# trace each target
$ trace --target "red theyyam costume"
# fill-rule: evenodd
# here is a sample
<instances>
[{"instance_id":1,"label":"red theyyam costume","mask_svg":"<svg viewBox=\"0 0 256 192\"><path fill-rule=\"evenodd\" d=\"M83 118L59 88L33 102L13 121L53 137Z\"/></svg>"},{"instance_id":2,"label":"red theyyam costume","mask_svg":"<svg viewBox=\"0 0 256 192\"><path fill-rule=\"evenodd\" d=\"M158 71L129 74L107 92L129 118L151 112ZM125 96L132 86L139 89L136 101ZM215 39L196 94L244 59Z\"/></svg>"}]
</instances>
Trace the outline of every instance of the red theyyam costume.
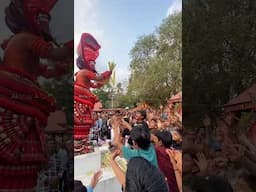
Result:
<instances>
[{"instance_id":1,"label":"red theyyam costume","mask_svg":"<svg viewBox=\"0 0 256 192\"><path fill-rule=\"evenodd\" d=\"M43 163L47 162L47 155L44 140L44 129L46 126L49 113L55 110L55 100L41 89L37 81L38 76L51 77L60 75L65 72L65 66L58 64L54 70L40 63L40 58L57 60L52 55L53 47L51 41L53 40L49 32L50 11L56 3L56 0L12 0L5 11L5 20L7 25L14 35L3 43L4 55L2 63L0 65L0 191L17 192L35 191L38 172ZM73 52L72 41L64 46L70 53Z\"/></svg>"},{"instance_id":2,"label":"red theyyam costume","mask_svg":"<svg viewBox=\"0 0 256 192\"><path fill-rule=\"evenodd\" d=\"M75 146L75 151L82 150L82 144L80 141L80 145L75 141L83 140L87 142L90 129L93 125L92 114L92 110L94 106L98 99L90 90L90 88L98 88L104 85L104 84L110 77L112 73L111 71L107 71L103 73L98 74L95 69L95 61L99 54L99 50L101 47L93 36L87 33L83 33L80 40L77 50L78 57L76 62L77 66L80 70L76 73L75 77L74 92L74 132Z\"/></svg>"}]
</instances>

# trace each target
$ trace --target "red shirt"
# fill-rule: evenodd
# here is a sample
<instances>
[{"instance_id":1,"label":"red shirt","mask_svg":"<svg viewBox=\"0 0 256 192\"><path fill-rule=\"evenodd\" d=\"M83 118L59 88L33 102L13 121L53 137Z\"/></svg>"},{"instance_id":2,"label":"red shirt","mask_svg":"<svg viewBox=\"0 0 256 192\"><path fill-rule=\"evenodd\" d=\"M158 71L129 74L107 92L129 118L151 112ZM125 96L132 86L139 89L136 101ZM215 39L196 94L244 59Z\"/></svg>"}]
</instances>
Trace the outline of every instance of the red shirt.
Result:
<instances>
[{"instance_id":1,"label":"red shirt","mask_svg":"<svg viewBox=\"0 0 256 192\"><path fill-rule=\"evenodd\" d=\"M157 156L158 164L159 168L164 175L166 177L169 189L169 192L179 192L179 191L178 187L174 170L169 157L165 150L167 149L163 147L155 147L156 152Z\"/></svg>"}]
</instances>

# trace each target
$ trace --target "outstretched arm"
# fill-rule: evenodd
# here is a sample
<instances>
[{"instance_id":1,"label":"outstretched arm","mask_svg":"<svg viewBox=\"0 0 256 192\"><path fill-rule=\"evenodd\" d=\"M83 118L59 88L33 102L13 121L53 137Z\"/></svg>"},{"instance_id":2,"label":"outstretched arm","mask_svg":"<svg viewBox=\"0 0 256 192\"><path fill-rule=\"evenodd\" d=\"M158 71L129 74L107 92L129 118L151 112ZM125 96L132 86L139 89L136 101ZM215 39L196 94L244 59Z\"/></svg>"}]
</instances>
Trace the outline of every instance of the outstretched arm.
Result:
<instances>
[{"instance_id":1,"label":"outstretched arm","mask_svg":"<svg viewBox=\"0 0 256 192\"><path fill-rule=\"evenodd\" d=\"M51 43L49 42L47 42L43 39L39 37L33 35L32 40L28 41L28 47L32 53L43 59L48 59L52 60L57 61L71 60L73 57L73 52L74 48L73 41L70 41L67 43L62 47L57 48L53 47Z\"/></svg>"},{"instance_id":2,"label":"outstretched arm","mask_svg":"<svg viewBox=\"0 0 256 192\"><path fill-rule=\"evenodd\" d=\"M64 74L67 72L67 64L63 63L57 63L53 69L51 69L45 65L41 64L40 66L40 70L39 75L40 75L46 78L51 78L63 75Z\"/></svg>"},{"instance_id":3,"label":"outstretched arm","mask_svg":"<svg viewBox=\"0 0 256 192\"><path fill-rule=\"evenodd\" d=\"M116 151L115 150L111 156L110 163L110 164L112 168L112 169L121 185L125 188L125 183L126 181L125 174L119 166L115 161L115 159L119 154L120 156L120 152L121 151L117 150Z\"/></svg>"},{"instance_id":4,"label":"outstretched arm","mask_svg":"<svg viewBox=\"0 0 256 192\"><path fill-rule=\"evenodd\" d=\"M112 73L112 71L106 71L100 74L97 74L96 77L96 79L94 80L98 81L105 82L111 77Z\"/></svg>"},{"instance_id":5,"label":"outstretched arm","mask_svg":"<svg viewBox=\"0 0 256 192\"><path fill-rule=\"evenodd\" d=\"M50 59L55 60L72 60L73 58L74 42L75 41L71 40L64 44L65 45L59 48L52 48L50 51Z\"/></svg>"},{"instance_id":6,"label":"outstretched arm","mask_svg":"<svg viewBox=\"0 0 256 192\"><path fill-rule=\"evenodd\" d=\"M170 163L172 164L174 171L176 179L177 184L180 192L182 192L182 163L181 165L182 159L182 155L181 153L175 154L175 151L171 149L167 149L166 152L168 155L170 159Z\"/></svg>"},{"instance_id":7,"label":"outstretched arm","mask_svg":"<svg viewBox=\"0 0 256 192\"><path fill-rule=\"evenodd\" d=\"M104 86L105 84L101 82L96 82L98 83L91 83L90 86L92 88L100 88Z\"/></svg>"},{"instance_id":8,"label":"outstretched arm","mask_svg":"<svg viewBox=\"0 0 256 192\"><path fill-rule=\"evenodd\" d=\"M79 71L79 75L80 75L89 79L90 80L94 80L98 82L99 82L99 84L103 83L104 82L108 79L109 79L112 73L112 71L107 71L103 73L99 74L96 73L87 69L83 69ZM95 84L94 86L96 86Z\"/></svg>"},{"instance_id":9,"label":"outstretched arm","mask_svg":"<svg viewBox=\"0 0 256 192\"><path fill-rule=\"evenodd\" d=\"M123 145L120 138L121 137L120 135L120 131L119 127L121 123L121 121L120 117L116 116L113 116L111 120L111 124L112 128L114 131L114 137L113 142L116 147L120 150L122 149Z\"/></svg>"},{"instance_id":10,"label":"outstretched arm","mask_svg":"<svg viewBox=\"0 0 256 192\"><path fill-rule=\"evenodd\" d=\"M97 171L97 173L96 171L91 179L91 182L89 186L87 188L88 191L91 191L89 190L93 191L93 190L96 186L98 182L99 182L102 177L102 171Z\"/></svg>"}]
</instances>

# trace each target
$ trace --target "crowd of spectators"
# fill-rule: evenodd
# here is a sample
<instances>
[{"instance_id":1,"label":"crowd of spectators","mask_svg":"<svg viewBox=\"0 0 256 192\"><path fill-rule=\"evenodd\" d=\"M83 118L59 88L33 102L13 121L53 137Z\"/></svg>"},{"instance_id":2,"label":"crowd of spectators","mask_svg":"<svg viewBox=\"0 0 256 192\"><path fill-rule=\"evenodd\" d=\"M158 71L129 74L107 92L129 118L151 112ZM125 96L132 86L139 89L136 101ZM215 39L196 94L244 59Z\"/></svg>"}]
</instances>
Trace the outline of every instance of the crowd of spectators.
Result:
<instances>
[{"instance_id":1,"label":"crowd of spectators","mask_svg":"<svg viewBox=\"0 0 256 192\"><path fill-rule=\"evenodd\" d=\"M157 109L148 108L133 110L126 110L111 112L101 112L95 113L95 124L92 138L97 139L99 146L110 141L110 149L111 153L110 164L123 190L127 192L131 191L135 192L144 190L149 191L173 191L196 192L200 191L204 192L219 191L251 192L256 191L255 181L256 171L256 147L249 138L248 133L248 127L256 122L255 112L239 113L230 113L212 117L207 116L201 121L202 126L195 128L186 128L182 127L182 115L180 102L176 104L170 103L166 106L161 106ZM127 171L120 168L116 160L119 155L128 161Z\"/></svg>"},{"instance_id":2,"label":"crowd of spectators","mask_svg":"<svg viewBox=\"0 0 256 192\"><path fill-rule=\"evenodd\" d=\"M239 112L237 113L231 113L213 117L206 116L202 121L202 127L195 129L187 129L184 133L182 150L183 149L183 192L198 191L220 191L251 192L256 191L255 178L256 174L256 148L249 139L248 131L246 131L251 124L256 122L254 118L249 118L250 113L244 114Z\"/></svg>"},{"instance_id":3,"label":"crowd of spectators","mask_svg":"<svg viewBox=\"0 0 256 192\"><path fill-rule=\"evenodd\" d=\"M148 149L151 155L155 150L157 161L157 166L167 181L170 189L176 181L180 191L200 191L198 190L208 191L212 190L233 191L237 192L244 191L256 191L256 187L254 183L256 170L256 149L254 144L249 139L248 132L239 130L242 126L246 131L249 125L255 123L255 118L250 118L250 123L246 122L247 117L242 115L242 113L236 113L225 114L211 118L207 116L202 120L202 126L198 128L182 128L182 116L177 107L173 103L165 107L160 106L158 110L149 109L133 111L126 111L110 114L103 114L103 116L108 117L106 121L105 131L106 135L102 132L100 139L110 139L117 147L118 152L113 154L113 159L119 155L130 161L131 157L142 156L154 165L156 164L151 157L147 158L139 151L145 149L138 147L136 154L134 156L134 145L140 134L147 135L148 133L138 130L142 129L138 125L146 126L149 131L151 144ZM166 155L168 155L171 162L171 167L166 162ZM125 185L125 179L122 179L120 184ZM120 144L114 139L120 137ZM116 126L114 121L119 121ZM153 145L154 150L151 150L151 145ZM181 171L169 171L177 169ZM129 139L126 142L127 134ZM114 120L118 118L122 120Z\"/></svg>"},{"instance_id":4,"label":"crowd of spectators","mask_svg":"<svg viewBox=\"0 0 256 192\"><path fill-rule=\"evenodd\" d=\"M138 192L143 190L148 191L166 192L171 191L178 192L182 191L182 153L181 149L182 143L182 120L181 103L174 104L170 103L165 106L161 106L157 109L148 108L105 112L98 112L94 114L95 121L95 125L92 129L91 134L91 138L97 141L98 145L101 145L107 142L110 142L110 149L111 153L110 164L114 172L124 191L129 192L129 191ZM116 156L120 156L127 160L128 164L126 173L119 166L116 160Z\"/></svg>"},{"instance_id":5,"label":"crowd of spectators","mask_svg":"<svg viewBox=\"0 0 256 192\"><path fill-rule=\"evenodd\" d=\"M73 176L74 178L73 169L74 163L73 144L73 140L70 135L59 136L48 134L46 140L47 160L42 166L41 170L38 174L37 188L36 191L45 192L71 192L73 189Z\"/></svg>"}]
</instances>

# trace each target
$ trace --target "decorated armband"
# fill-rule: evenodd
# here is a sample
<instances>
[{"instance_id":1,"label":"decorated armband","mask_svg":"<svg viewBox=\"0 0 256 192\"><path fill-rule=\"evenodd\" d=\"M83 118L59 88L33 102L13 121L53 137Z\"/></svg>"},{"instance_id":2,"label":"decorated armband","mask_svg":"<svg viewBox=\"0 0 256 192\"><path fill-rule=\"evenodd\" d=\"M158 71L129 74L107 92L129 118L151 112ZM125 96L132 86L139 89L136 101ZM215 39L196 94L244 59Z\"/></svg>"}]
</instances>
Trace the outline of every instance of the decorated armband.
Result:
<instances>
[{"instance_id":1,"label":"decorated armband","mask_svg":"<svg viewBox=\"0 0 256 192\"><path fill-rule=\"evenodd\" d=\"M39 38L35 39L32 43L31 47L31 51L38 56L42 58L49 58L51 47L52 49L52 44L43 40L42 38Z\"/></svg>"}]
</instances>

